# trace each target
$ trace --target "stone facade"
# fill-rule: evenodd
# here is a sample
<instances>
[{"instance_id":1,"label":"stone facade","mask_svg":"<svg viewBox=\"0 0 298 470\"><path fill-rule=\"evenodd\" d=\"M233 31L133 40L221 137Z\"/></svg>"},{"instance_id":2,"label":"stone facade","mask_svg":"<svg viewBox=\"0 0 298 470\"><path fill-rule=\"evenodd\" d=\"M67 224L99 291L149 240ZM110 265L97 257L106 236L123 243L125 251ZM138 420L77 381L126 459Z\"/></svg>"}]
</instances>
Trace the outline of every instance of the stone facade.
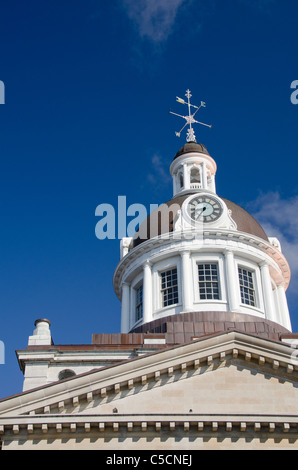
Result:
<instances>
[{"instance_id":1,"label":"stone facade","mask_svg":"<svg viewBox=\"0 0 298 470\"><path fill-rule=\"evenodd\" d=\"M182 345L171 347L114 365L66 379L0 401L0 430L3 449L106 449L130 450L255 449L297 449L298 429L298 371L295 348L289 345L234 331L204 337Z\"/></svg>"}]
</instances>

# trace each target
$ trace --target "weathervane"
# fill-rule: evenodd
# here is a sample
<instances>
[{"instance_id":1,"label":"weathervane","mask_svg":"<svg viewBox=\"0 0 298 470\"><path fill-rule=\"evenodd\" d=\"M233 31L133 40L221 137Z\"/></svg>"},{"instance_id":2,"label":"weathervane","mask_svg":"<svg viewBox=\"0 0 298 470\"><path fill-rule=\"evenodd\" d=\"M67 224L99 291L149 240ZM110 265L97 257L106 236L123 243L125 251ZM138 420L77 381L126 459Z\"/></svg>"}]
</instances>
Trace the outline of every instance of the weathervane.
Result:
<instances>
[{"instance_id":1,"label":"weathervane","mask_svg":"<svg viewBox=\"0 0 298 470\"><path fill-rule=\"evenodd\" d=\"M200 106L197 106L190 103L191 94L189 88L186 92L185 96L187 97L187 103L184 99L177 97L176 96L176 101L182 104L184 104L188 106L188 116L184 116L173 112L170 109L169 113L181 117L186 120L186 122L180 131L175 133L177 137L180 137L182 130L189 124L189 128L187 132L187 142L196 142L196 139L192 125L193 123L197 123L208 127L210 128L213 126L198 121L194 119L195 114L196 114L201 107L206 107L206 103L202 101L201 102ZM191 108L195 108L195 110L193 114L191 114Z\"/></svg>"}]
</instances>

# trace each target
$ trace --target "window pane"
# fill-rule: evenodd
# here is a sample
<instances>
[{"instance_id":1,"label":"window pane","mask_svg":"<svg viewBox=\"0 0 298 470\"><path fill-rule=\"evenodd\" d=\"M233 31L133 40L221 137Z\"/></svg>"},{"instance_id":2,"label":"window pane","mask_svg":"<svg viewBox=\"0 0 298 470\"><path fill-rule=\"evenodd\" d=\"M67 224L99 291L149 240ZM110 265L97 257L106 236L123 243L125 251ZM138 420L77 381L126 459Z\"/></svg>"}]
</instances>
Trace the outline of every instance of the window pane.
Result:
<instances>
[{"instance_id":1,"label":"window pane","mask_svg":"<svg viewBox=\"0 0 298 470\"><path fill-rule=\"evenodd\" d=\"M136 316L136 321L138 321L143 315L143 285L140 285L139 288L136 289L136 312L135 310Z\"/></svg>"},{"instance_id":2,"label":"window pane","mask_svg":"<svg viewBox=\"0 0 298 470\"><path fill-rule=\"evenodd\" d=\"M213 299L217 300L220 299L219 280L218 271L218 267L216 263L206 263L198 265L199 290L200 300L209 299Z\"/></svg>"},{"instance_id":3,"label":"window pane","mask_svg":"<svg viewBox=\"0 0 298 470\"><path fill-rule=\"evenodd\" d=\"M165 307L173 304L178 303L178 289L177 268L172 269L168 270L161 273L161 284L162 302L162 306Z\"/></svg>"},{"instance_id":4,"label":"window pane","mask_svg":"<svg viewBox=\"0 0 298 470\"><path fill-rule=\"evenodd\" d=\"M255 294L253 278L253 272L243 268L239 267L238 266L239 282L240 287L241 301L242 303L247 305L254 306L256 305L255 300Z\"/></svg>"}]
</instances>

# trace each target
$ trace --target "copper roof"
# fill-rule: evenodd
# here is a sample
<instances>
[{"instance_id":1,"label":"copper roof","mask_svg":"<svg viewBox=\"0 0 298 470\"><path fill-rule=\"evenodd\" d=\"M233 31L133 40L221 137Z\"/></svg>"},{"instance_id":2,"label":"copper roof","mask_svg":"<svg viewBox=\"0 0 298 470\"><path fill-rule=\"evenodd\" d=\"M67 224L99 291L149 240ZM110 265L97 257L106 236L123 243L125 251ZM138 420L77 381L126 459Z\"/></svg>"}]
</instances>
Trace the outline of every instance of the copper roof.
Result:
<instances>
[{"instance_id":1,"label":"copper roof","mask_svg":"<svg viewBox=\"0 0 298 470\"><path fill-rule=\"evenodd\" d=\"M168 345L185 343L197 338L212 334L226 332L230 330L237 330L252 335L275 341L280 341L281 337L290 333L287 329L276 323L266 319L252 315L244 314L236 312L214 311L204 311L202 312L190 312L173 315L152 321L134 329L132 332L137 333L162 333L166 335L166 342Z\"/></svg>"},{"instance_id":2,"label":"copper roof","mask_svg":"<svg viewBox=\"0 0 298 470\"><path fill-rule=\"evenodd\" d=\"M174 158L174 160L180 156L186 153L195 152L203 153L210 156L210 155L205 146L202 144L195 142L188 142L180 148L176 154Z\"/></svg>"},{"instance_id":3,"label":"copper roof","mask_svg":"<svg viewBox=\"0 0 298 470\"><path fill-rule=\"evenodd\" d=\"M251 335L258 336L272 340L279 341L281 337L293 337L297 338L297 334L292 333L281 325L261 317L236 312L216 311L203 311L199 312L189 312L172 315L148 322L132 330L128 333L105 333L93 334L91 344L49 345L41 345L27 346L26 351L75 351L79 352L90 351L115 350L148 349L162 349L169 346L186 343L194 339L203 337L209 335L227 332L231 330L241 331ZM25 351L20 349L18 352Z\"/></svg>"},{"instance_id":4,"label":"copper roof","mask_svg":"<svg viewBox=\"0 0 298 470\"><path fill-rule=\"evenodd\" d=\"M181 196L177 196L162 205L148 216L146 220L141 224L139 230L135 235L133 239L133 247L137 246L141 243L151 238L173 231L173 221L175 218L184 201L193 193L188 193ZM268 241L268 237L263 229L253 216L240 206L226 199L222 198L229 210L231 210L231 216L237 225L237 230L243 232L253 235ZM170 206L171 211L167 210Z\"/></svg>"}]
</instances>

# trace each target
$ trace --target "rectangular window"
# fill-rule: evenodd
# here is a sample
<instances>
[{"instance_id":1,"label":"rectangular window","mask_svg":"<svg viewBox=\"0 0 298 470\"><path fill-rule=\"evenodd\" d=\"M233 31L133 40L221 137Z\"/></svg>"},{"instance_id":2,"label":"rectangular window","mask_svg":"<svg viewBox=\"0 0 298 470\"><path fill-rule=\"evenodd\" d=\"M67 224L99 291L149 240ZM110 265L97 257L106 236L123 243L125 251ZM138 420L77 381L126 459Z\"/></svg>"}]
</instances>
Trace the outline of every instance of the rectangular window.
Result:
<instances>
[{"instance_id":1,"label":"rectangular window","mask_svg":"<svg viewBox=\"0 0 298 470\"><path fill-rule=\"evenodd\" d=\"M219 280L218 271L218 267L216 263L206 263L202 264L198 264L198 268L199 290L200 300L213 299L218 300L220 299Z\"/></svg>"},{"instance_id":2,"label":"rectangular window","mask_svg":"<svg viewBox=\"0 0 298 470\"><path fill-rule=\"evenodd\" d=\"M168 270L161 273L161 286L162 302L162 306L165 307L174 304L178 303L178 286L177 269L173 268Z\"/></svg>"},{"instance_id":3,"label":"rectangular window","mask_svg":"<svg viewBox=\"0 0 298 470\"><path fill-rule=\"evenodd\" d=\"M239 278L241 301L244 304L252 306L256 306L255 299L255 292L254 287L253 272L248 270L244 268L238 267Z\"/></svg>"},{"instance_id":4,"label":"rectangular window","mask_svg":"<svg viewBox=\"0 0 298 470\"><path fill-rule=\"evenodd\" d=\"M143 284L141 284L136 290L136 321L140 320L143 316Z\"/></svg>"}]
</instances>

